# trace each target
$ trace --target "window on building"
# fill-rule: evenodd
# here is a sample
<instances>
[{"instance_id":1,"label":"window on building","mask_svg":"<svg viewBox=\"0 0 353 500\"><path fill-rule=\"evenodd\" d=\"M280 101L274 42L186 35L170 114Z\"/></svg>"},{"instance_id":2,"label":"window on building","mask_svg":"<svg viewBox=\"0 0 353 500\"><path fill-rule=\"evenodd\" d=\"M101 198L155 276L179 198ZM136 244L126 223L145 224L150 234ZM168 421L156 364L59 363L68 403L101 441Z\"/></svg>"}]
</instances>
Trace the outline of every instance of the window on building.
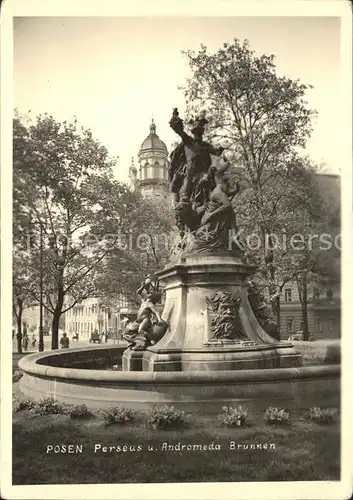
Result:
<instances>
[{"instance_id":1,"label":"window on building","mask_svg":"<svg viewBox=\"0 0 353 500\"><path fill-rule=\"evenodd\" d=\"M154 163L153 170L153 178L158 178L159 176L159 165L157 161Z\"/></svg>"},{"instance_id":2,"label":"window on building","mask_svg":"<svg viewBox=\"0 0 353 500\"><path fill-rule=\"evenodd\" d=\"M286 322L287 332L288 333L292 333L294 330L294 319L292 318L287 318Z\"/></svg>"},{"instance_id":3,"label":"window on building","mask_svg":"<svg viewBox=\"0 0 353 500\"><path fill-rule=\"evenodd\" d=\"M316 319L315 322L315 328L317 332L321 332L322 331L322 327L320 319Z\"/></svg>"},{"instance_id":4,"label":"window on building","mask_svg":"<svg viewBox=\"0 0 353 500\"><path fill-rule=\"evenodd\" d=\"M290 288L286 288L288 289L285 289L284 298L285 302L292 302L292 290Z\"/></svg>"},{"instance_id":5,"label":"window on building","mask_svg":"<svg viewBox=\"0 0 353 500\"><path fill-rule=\"evenodd\" d=\"M123 295L119 295L118 304L119 307L123 308L128 307L128 302L125 296Z\"/></svg>"},{"instance_id":6,"label":"window on building","mask_svg":"<svg viewBox=\"0 0 353 500\"><path fill-rule=\"evenodd\" d=\"M332 300L333 298L333 293L332 289L328 289L326 293L327 298L328 300Z\"/></svg>"},{"instance_id":7,"label":"window on building","mask_svg":"<svg viewBox=\"0 0 353 500\"><path fill-rule=\"evenodd\" d=\"M319 299L320 297L320 290L318 288L314 288L313 293L313 298L315 299Z\"/></svg>"}]
</instances>

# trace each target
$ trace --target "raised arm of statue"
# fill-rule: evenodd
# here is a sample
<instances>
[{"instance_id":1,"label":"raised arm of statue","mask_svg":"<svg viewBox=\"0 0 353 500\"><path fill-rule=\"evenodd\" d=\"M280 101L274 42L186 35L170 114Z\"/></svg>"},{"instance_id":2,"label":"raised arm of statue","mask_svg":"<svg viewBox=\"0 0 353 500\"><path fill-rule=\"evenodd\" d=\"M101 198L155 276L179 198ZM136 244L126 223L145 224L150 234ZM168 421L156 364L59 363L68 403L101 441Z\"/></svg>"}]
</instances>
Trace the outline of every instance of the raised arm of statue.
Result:
<instances>
[{"instance_id":1,"label":"raised arm of statue","mask_svg":"<svg viewBox=\"0 0 353 500\"><path fill-rule=\"evenodd\" d=\"M170 126L173 130L175 132L179 135L184 143L187 144L193 141L192 137L189 136L184 130L183 120L179 117L179 113L176 107L173 111L173 116L169 122Z\"/></svg>"}]
</instances>

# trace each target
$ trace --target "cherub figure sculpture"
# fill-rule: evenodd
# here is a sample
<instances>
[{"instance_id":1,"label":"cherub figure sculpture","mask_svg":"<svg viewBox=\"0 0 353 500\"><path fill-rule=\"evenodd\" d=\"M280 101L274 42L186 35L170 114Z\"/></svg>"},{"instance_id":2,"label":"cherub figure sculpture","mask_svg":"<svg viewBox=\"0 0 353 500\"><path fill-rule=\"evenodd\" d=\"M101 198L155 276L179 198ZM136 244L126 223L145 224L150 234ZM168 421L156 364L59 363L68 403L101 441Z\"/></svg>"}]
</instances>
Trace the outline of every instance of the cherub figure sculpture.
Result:
<instances>
[{"instance_id":1,"label":"cherub figure sculpture","mask_svg":"<svg viewBox=\"0 0 353 500\"><path fill-rule=\"evenodd\" d=\"M137 294L141 297L142 301L138 311L136 320L127 324L123 337L130 343L130 347L134 350L144 350L147 346L157 342L162 338L167 329L167 324L161 317L157 309L156 304L160 301L161 295L158 281L153 282L150 276L148 276L141 285L137 291Z\"/></svg>"}]
</instances>

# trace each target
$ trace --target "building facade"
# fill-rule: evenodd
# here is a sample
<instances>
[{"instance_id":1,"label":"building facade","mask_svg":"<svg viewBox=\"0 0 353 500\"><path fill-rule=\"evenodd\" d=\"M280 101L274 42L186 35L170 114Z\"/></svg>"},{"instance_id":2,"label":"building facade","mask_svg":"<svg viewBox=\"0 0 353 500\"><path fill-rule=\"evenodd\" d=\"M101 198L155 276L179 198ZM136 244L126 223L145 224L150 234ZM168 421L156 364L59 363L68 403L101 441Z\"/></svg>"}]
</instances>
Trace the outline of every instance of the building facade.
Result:
<instances>
[{"instance_id":1,"label":"building facade","mask_svg":"<svg viewBox=\"0 0 353 500\"><path fill-rule=\"evenodd\" d=\"M318 282L317 285L309 287L308 294L308 305L307 309L308 317L308 329L310 334L316 339L333 338L340 338L340 315L341 311L340 304L340 288L337 284L333 284L322 286ZM289 283L284 287L281 299L281 333L283 339L297 332L302 330L303 325L302 320L302 309L297 286L295 283Z\"/></svg>"},{"instance_id":2,"label":"building facade","mask_svg":"<svg viewBox=\"0 0 353 500\"><path fill-rule=\"evenodd\" d=\"M22 315L22 334L26 329L28 334L29 333L39 334L40 318L40 309L39 304L32 304L32 305L24 309ZM48 336L51 330L52 320L52 314L43 306L43 334ZM16 323L15 317L13 318L14 326ZM14 328L16 329L16 325Z\"/></svg>"},{"instance_id":3,"label":"building facade","mask_svg":"<svg viewBox=\"0 0 353 500\"><path fill-rule=\"evenodd\" d=\"M120 328L122 319L127 316L130 320L136 319L136 304L130 303L121 295L115 303L108 305L99 298L92 298L84 300L82 303L76 305L65 313L65 331L70 335L78 334L80 340L89 340L92 333L96 331L100 334L109 332L112 335L116 335Z\"/></svg>"}]
</instances>

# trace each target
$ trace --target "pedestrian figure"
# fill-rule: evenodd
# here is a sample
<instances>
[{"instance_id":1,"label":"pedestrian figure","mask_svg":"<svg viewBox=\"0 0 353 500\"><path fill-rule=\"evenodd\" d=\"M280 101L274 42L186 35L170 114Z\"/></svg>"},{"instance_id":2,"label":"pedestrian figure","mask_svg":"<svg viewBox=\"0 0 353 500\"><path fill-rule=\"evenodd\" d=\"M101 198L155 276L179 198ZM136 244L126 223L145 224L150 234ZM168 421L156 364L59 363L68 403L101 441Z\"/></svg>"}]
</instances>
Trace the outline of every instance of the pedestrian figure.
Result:
<instances>
[{"instance_id":1,"label":"pedestrian figure","mask_svg":"<svg viewBox=\"0 0 353 500\"><path fill-rule=\"evenodd\" d=\"M32 340L32 347L35 348L36 342L36 338L34 334L33 333Z\"/></svg>"},{"instance_id":2,"label":"pedestrian figure","mask_svg":"<svg viewBox=\"0 0 353 500\"><path fill-rule=\"evenodd\" d=\"M69 348L69 338L67 337L67 333L64 332L62 338L61 336L60 342L61 348Z\"/></svg>"},{"instance_id":3,"label":"pedestrian figure","mask_svg":"<svg viewBox=\"0 0 353 500\"><path fill-rule=\"evenodd\" d=\"M27 335L26 333L23 337L22 342L22 346L26 352L28 349L29 340Z\"/></svg>"}]
</instances>

